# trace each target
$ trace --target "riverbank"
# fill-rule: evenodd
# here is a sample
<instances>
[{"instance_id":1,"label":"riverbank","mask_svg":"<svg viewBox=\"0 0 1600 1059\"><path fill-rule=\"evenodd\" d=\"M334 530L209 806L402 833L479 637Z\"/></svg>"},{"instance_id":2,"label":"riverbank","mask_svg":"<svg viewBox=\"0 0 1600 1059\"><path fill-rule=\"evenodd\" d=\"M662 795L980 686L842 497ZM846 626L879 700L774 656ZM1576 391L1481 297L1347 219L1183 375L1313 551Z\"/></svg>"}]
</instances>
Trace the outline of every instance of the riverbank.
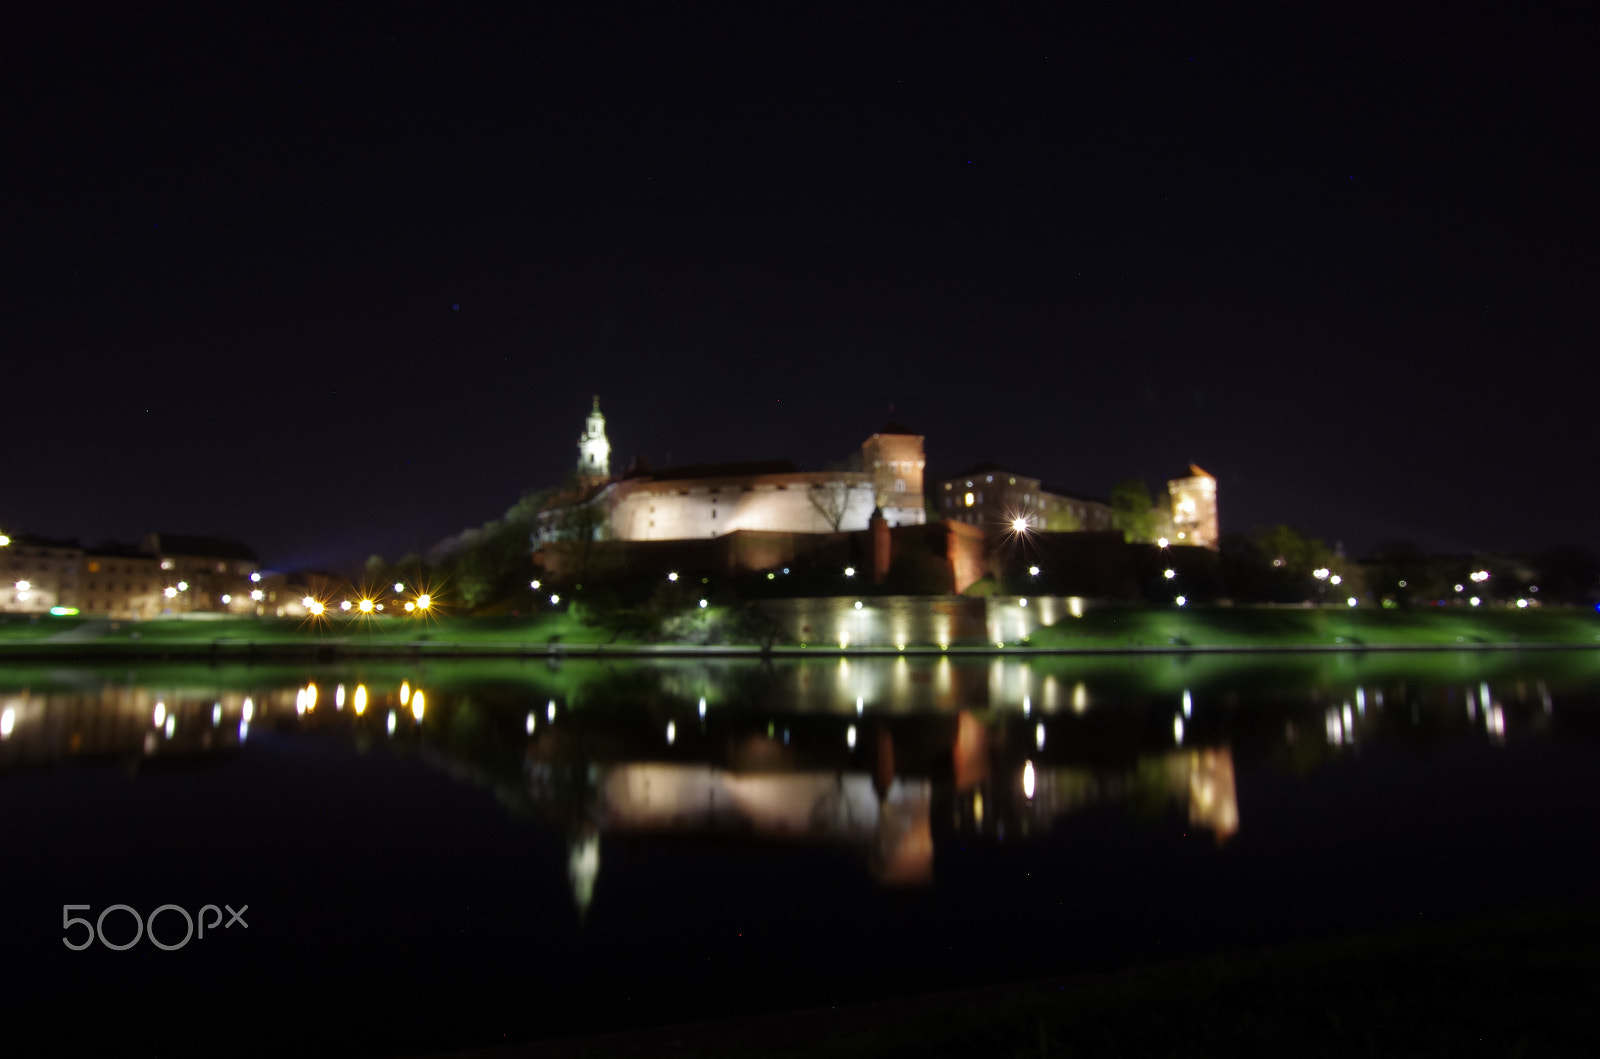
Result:
<instances>
[{"instance_id":1,"label":"riverbank","mask_svg":"<svg viewBox=\"0 0 1600 1059\"><path fill-rule=\"evenodd\" d=\"M916 654L1057 654L1570 649L1600 647L1600 614L1574 608L1475 610L1452 608L1384 611L1342 608L1107 608L1067 617L1009 640L958 640L869 646L847 642L793 643L772 636L765 645L749 632L750 623L732 609L710 608L678 624L676 640L646 639L635 626L584 621L567 612L511 617L299 621L273 618L189 617L137 622L99 619L9 616L0 620L0 662L158 659L171 661L396 659L547 656L606 657Z\"/></svg>"}]
</instances>

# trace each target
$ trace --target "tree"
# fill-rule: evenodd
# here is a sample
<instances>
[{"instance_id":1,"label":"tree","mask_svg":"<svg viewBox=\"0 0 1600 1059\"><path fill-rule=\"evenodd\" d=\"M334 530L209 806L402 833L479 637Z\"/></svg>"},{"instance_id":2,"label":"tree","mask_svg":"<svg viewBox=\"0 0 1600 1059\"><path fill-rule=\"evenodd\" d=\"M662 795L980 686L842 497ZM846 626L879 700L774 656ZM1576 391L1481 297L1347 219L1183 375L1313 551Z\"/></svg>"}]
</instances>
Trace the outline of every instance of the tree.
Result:
<instances>
[{"instance_id":1,"label":"tree","mask_svg":"<svg viewBox=\"0 0 1600 1059\"><path fill-rule=\"evenodd\" d=\"M808 492L808 500L813 508L825 519L834 532L840 532L843 521L849 510L852 490L851 483L837 478L827 482L813 485Z\"/></svg>"},{"instance_id":2,"label":"tree","mask_svg":"<svg viewBox=\"0 0 1600 1059\"><path fill-rule=\"evenodd\" d=\"M1130 478L1115 485L1110 493L1114 527L1122 531L1126 542L1142 542L1152 540L1155 535L1157 520L1153 500L1143 480L1139 478Z\"/></svg>"}]
</instances>

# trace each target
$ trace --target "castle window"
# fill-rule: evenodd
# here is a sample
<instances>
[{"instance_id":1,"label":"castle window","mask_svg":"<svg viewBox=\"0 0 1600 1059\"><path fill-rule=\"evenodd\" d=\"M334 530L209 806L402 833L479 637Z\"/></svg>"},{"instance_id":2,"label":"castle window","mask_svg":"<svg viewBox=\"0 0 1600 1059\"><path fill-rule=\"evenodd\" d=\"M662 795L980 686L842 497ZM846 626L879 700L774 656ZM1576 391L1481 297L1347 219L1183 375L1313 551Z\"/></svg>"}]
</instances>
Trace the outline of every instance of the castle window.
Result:
<instances>
[{"instance_id":1,"label":"castle window","mask_svg":"<svg viewBox=\"0 0 1600 1059\"><path fill-rule=\"evenodd\" d=\"M903 478L896 478L894 485L895 492L906 492L906 484Z\"/></svg>"}]
</instances>

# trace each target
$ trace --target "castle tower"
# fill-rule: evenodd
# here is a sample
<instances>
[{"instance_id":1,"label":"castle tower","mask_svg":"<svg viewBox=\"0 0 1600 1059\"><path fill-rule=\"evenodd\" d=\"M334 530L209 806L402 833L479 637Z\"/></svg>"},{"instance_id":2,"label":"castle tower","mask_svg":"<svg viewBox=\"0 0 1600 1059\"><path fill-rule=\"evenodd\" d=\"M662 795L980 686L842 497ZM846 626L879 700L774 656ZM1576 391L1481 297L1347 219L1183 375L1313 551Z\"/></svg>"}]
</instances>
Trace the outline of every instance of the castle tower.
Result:
<instances>
[{"instance_id":1,"label":"castle tower","mask_svg":"<svg viewBox=\"0 0 1600 1059\"><path fill-rule=\"evenodd\" d=\"M1168 484L1176 543L1216 549L1219 543L1219 529L1216 478L1192 463L1189 476L1170 480Z\"/></svg>"},{"instance_id":2,"label":"castle tower","mask_svg":"<svg viewBox=\"0 0 1600 1059\"><path fill-rule=\"evenodd\" d=\"M588 483L597 484L610 478L609 461L610 445L605 432L605 418L600 411L597 394L593 399L592 409L587 418L585 430L578 440L579 454L578 475Z\"/></svg>"},{"instance_id":3,"label":"castle tower","mask_svg":"<svg viewBox=\"0 0 1600 1059\"><path fill-rule=\"evenodd\" d=\"M876 497L875 502L890 526L919 525L927 522L923 491L923 475L925 466L924 437L913 433L907 428L896 423L890 423L862 444L863 469L872 476Z\"/></svg>"}]
</instances>

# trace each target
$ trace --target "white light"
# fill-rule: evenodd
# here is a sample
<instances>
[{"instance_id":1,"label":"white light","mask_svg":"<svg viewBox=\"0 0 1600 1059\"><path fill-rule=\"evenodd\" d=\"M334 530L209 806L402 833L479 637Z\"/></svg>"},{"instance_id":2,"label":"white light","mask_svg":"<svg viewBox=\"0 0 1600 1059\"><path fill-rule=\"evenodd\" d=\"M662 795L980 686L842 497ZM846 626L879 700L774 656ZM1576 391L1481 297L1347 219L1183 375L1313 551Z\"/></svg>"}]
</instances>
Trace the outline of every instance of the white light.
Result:
<instances>
[{"instance_id":1,"label":"white light","mask_svg":"<svg viewBox=\"0 0 1600 1059\"><path fill-rule=\"evenodd\" d=\"M1183 715L1185 718L1192 716L1192 700L1190 690L1184 689L1182 697L1182 707Z\"/></svg>"},{"instance_id":2,"label":"white light","mask_svg":"<svg viewBox=\"0 0 1600 1059\"><path fill-rule=\"evenodd\" d=\"M14 708L8 707L2 712L0 712L0 738L8 738L13 732L15 725L15 712Z\"/></svg>"},{"instance_id":3,"label":"white light","mask_svg":"<svg viewBox=\"0 0 1600 1059\"><path fill-rule=\"evenodd\" d=\"M173 587L169 586L164 589L164 596L169 599L174 598L177 594L177 589Z\"/></svg>"},{"instance_id":4,"label":"white light","mask_svg":"<svg viewBox=\"0 0 1600 1059\"><path fill-rule=\"evenodd\" d=\"M1184 732L1184 722L1182 716L1175 716L1173 724L1173 731L1176 744L1181 746L1183 742Z\"/></svg>"},{"instance_id":5,"label":"white light","mask_svg":"<svg viewBox=\"0 0 1600 1059\"><path fill-rule=\"evenodd\" d=\"M1031 713L1031 697L1028 695L1024 695L1022 702L1022 709L1025 716L1029 716Z\"/></svg>"},{"instance_id":6,"label":"white light","mask_svg":"<svg viewBox=\"0 0 1600 1059\"><path fill-rule=\"evenodd\" d=\"M319 602L313 602L310 606L311 614L320 616L324 612L325 608L323 604Z\"/></svg>"},{"instance_id":7,"label":"white light","mask_svg":"<svg viewBox=\"0 0 1600 1059\"><path fill-rule=\"evenodd\" d=\"M1022 777L1022 787L1026 798L1032 800L1034 796L1036 787L1036 776L1033 763L1029 760L1025 762Z\"/></svg>"},{"instance_id":8,"label":"white light","mask_svg":"<svg viewBox=\"0 0 1600 1059\"><path fill-rule=\"evenodd\" d=\"M1358 600L1353 596L1347 598L1347 605L1352 608L1358 606Z\"/></svg>"},{"instance_id":9,"label":"white light","mask_svg":"<svg viewBox=\"0 0 1600 1059\"><path fill-rule=\"evenodd\" d=\"M407 612L411 612L415 610L415 604L409 601L404 604L404 608Z\"/></svg>"},{"instance_id":10,"label":"white light","mask_svg":"<svg viewBox=\"0 0 1600 1059\"><path fill-rule=\"evenodd\" d=\"M552 699L547 702L547 721L553 723L556 716L556 705Z\"/></svg>"},{"instance_id":11,"label":"white light","mask_svg":"<svg viewBox=\"0 0 1600 1059\"><path fill-rule=\"evenodd\" d=\"M847 728L847 744L849 748L854 749L857 742L857 731L856 726L852 724Z\"/></svg>"},{"instance_id":12,"label":"white light","mask_svg":"<svg viewBox=\"0 0 1600 1059\"><path fill-rule=\"evenodd\" d=\"M386 726L388 735L392 736L396 729L397 723L395 711L391 709L388 713Z\"/></svg>"},{"instance_id":13,"label":"white light","mask_svg":"<svg viewBox=\"0 0 1600 1059\"><path fill-rule=\"evenodd\" d=\"M342 684L336 685L335 698L336 709L342 709L345 704L346 698L346 687Z\"/></svg>"},{"instance_id":14,"label":"white light","mask_svg":"<svg viewBox=\"0 0 1600 1059\"><path fill-rule=\"evenodd\" d=\"M254 583L258 583L261 579L261 574L254 572L250 574L250 580Z\"/></svg>"},{"instance_id":15,"label":"white light","mask_svg":"<svg viewBox=\"0 0 1600 1059\"><path fill-rule=\"evenodd\" d=\"M1319 568L1313 571L1313 577L1319 580L1325 580L1329 578L1330 572L1328 568Z\"/></svg>"},{"instance_id":16,"label":"white light","mask_svg":"<svg viewBox=\"0 0 1600 1059\"><path fill-rule=\"evenodd\" d=\"M676 734L675 722L669 721L666 728L666 741L668 745L674 745Z\"/></svg>"},{"instance_id":17,"label":"white light","mask_svg":"<svg viewBox=\"0 0 1600 1059\"><path fill-rule=\"evenodd\" d=\"M404 592L404 584L399 582L394 584L393 588L396 593Z\"/></svg>"},{"instance_id":18,"label":"white light","mask_svg":"<svg viewBox=\"0 0 1600 1059\"><path fill-rule=\"evenodd\" d=\"M303 715L305 711L305 689L299 687L296 692L296 710L298 715Z\"/></svg>"},{"instance_id":19,"label":"white light","mask_svg":"<svg viewBox=\"0 0 1600 1059\"><path fill-rule=\"evenodd\" d=\"M212 715L212 721L213 727L219 726L222 714L222 708L220 703L214 703Z\"/></svg>"},{"instance_id":20,"label":"white light","mask_svg":"<svg viewBox=\"0 0 1600 1059\"><path fill-rule=\"evenodd\" d=\"M254 710L253 700L247 696L242 705L241 715L244 721L248 721L253 718Z\"/></svg>"},{"instance_id":21,"label":"white light","mask_svg":"<svg viewBox=\"0 0 1600 1059\"><path fill-rule=\"evenodd\" d=\"M310 596L303 597L301 602L304 607L310 608L317 602Z\"/></svg>"},{"instance_id":22,"label":"white light","mask_svg":"<svg viewBox=\"0 0 1600 1059\"><path fill-rule=\"evenodd\" d=\"M856 712L860 717L864 712L864 696L857 696L856 703Z\"/></svg>"},{"instance_id":23,"label":"white light","mask_svg":"<svg viewBox=\"0 0 1600 1059\"><path fill-rule=\"evenodd\" d=\"M163 726L165 720L167 715L167 709L164 702L158 702L154 708L153 717L153 725L158 728Z\"/></svg>"},{"instance_id":24,"label":"white light","mask_svg":"<svg viewBox=\"0 0 1600 1059\"><path fill-rule=\"evenodd\" d=\"M1168 538L1164 537L1160 537L1157 541L1158 547L1165 549L1169 546L1170 542Z\"/></svg>"},{"instance_id":25,"label":"white light","mask_svg":"<svg viewBox=\"0 0 1600 1059\"><path fill-rule=\"evenodd\" d=\"M307 710L313 710L317 702L318 696L318 689L314 683L308 683L306 690L306 706Z\"/></svg>"},{"instance_id":26,"label":"white light","mask_svg":"<svg viewBox=\"0 0 1600 1059\"><path fill-rule=\"evenodd\" d=\"M1480 597L1475 596L1470 598L1469 602L1471 606L1476 607L1480 605Z\"/></svg>"},{"instance_id":27,"label":"white light","mask_svg":"<svg viewBox=\"0 0 1600 1059\"><path fill-rule=\"evenodd\" d=\"M674 582L678 580L679 575L675 572L670 572L667 576L669 581Z\"/></svg>"},{"instance_id":28,"label":"white light","mask_svg":"<svg viewBox=\"0 0 1600 1059\"><path fill-rule=\"evenodd\" d=\"M258 602L262 601L264 598L264 591L257 589L251 591L251 599Z\"/></svg>"},{"instance_id":29,"label":"white light","mask_svg":"<svg viewBox=\"0 0 1600 1059\"><path fill-rule=\"evenodd\" d=\"M532 735L536 728L536 717L531 710L527 715L525 725L526 733Z\"/></svg>"},{"instance_id":30,"label":"white light","mask_svg":"<svg viewBox=\"0 0 1600 1059\"><path fill-rule=\"evenodd\" d=\"M1182 595L1176 596L1175 602L1177 606L1182 607L1186 605L1187 601L1186 597Z\"/></svg>"},{"instance_id":31,"label":"white light","mask_svg":"<svg viewBox=\"0 0 1600 1059\"><path fill-rule=\"evenodd\" d=\"M854 610L861 610L863 606L862 601L855 601L854 606Z\"/></svg>"},{"instance_id":32,"label":"white light","mask_svg":"<svg viewBox=\"0 0 1600 1059\"><path fill-rule=\"evenodd\" d=\"M351 601L345 600L340 602L340 609L344 611L349 611L352 607Z\"/></svg>"},{"instance_id":33,"label":"white light","mask_svg":"<svg viewBox=\"0 0 1600 1059\"><path fill-rule=\"evenodd\" d=\"M238 731L238 738L241 743L245 741L247 737L249 728L249 724L248 720L241 719Z\"/></svg>"},{"instance_id":34,"label":"white light","mask_svg":"<svg viewBox=\"0 0 1600 1059\"><path fill-rule=\"evenodd\" d=\"M1025 532L1028 528L1028 519L1021 517L1013 519L1011 526L1014 532L1020 533Z\"/></svg>"},{"instance_id":35,"label":"white light","mask_svg":"<svg viewBox=\"0 0 1600 1059\"><path fill-rule=\"evenodd\" d=\"M1334 574L1329 579L1331 584L1336 586L1342 583L1342 576Z\"/></svg>"},{"instance_id":36,"label":"white light","mask_svg":"<svg viewBox=\"0 0 1600 1059\"><path fill-rule=\"evenodd\" d=\"M415 720L420 723L423 719L425 706L425 697L422 690L418 689L413 693L411 702L412 710Z\"/></svg>"},{"instance_id":37,"label":"white light","mask_svg":"<svg viewBox=\"0 0 1600 1059\"><path fill-rule=\"evenodd\" d=\"M698 601L698 605L700 609L704 609L708 607L708 600L703 598Z\"/></svg>"},{"instance_id":38,"label":"white light","mask_svg":"<svg viewBox=\"0 0 1600 1059\"><path fill-rule=\"evenodd\" d=\"M1168 579L1172 579L1176 576L1175 570L1168 568L1163 571L1164 578Z\"/></svg>"},{"instance_id":39,"label":"white light","mask_svg":"<svg viewBox=\"0 0 1600 1059\"><path fill-rule=\"evenodd\" d=\"M1524 598L1519 598L1516 602L1517 608L1526 608L1528 605L1528 601Z\"/></svg>"},{"instance_id":40,"label":"white light","mask_svg":"<svg viewBox=\"0 0 1600 1059\"><path fill-rule=\"evenodd\" d=\"M232 598L231 594L225 594L221 596L221 602L226 605L227 604L231 604Z\"/></svg>"},{"instance_id":41,"label":"white light","mask_svg":"<svg viewBox=\"0 0 1600 1059\"><path fill-rule=\"evenodd\" d=\"M1456 592L1460 592L1464 590L1464 586L1461 584L1454 585L1454 589Z\"/></svg>"},{"instance_id":42,"label":"white light","mask_svg":"<svg viewBox=\"0 0 1600 1059\"><path fill-rule=\"evenodd\" d=\"M856 571L854 567L846 567L843 574L847 577L853 577Z\"/></svg>"},{"instance_id":43,"label":"white light","mask_svg":"<svg viewBox=\"0 0 1600 1059\"><path fill-rule=\"evenodd\" d=\"M1028 604L1028 600L1025 598L1021 598L1019 601L1019 606L1025 608Z\"/></svg>"},{"instance_id":44,"label":"white light","mask_svg":"<svg viewBox=\"0 0 1600 1059\"><path fill-rule=\"evenodd\" d=\"M536 590L537 590L541 587L541 583L538 579L530 581L530 588Z\"/></svg>"},{"instance_id":45,"label":"white light","mask_svg":"<svg viewBox=\"0 0 1600 1059\"><path fill-rule=\"evenodd\" d=\"M1040 574L1040 568L1035 565L1029 567L1029 575L1036 577Z\"/></svg>"},{"instance_id":46,"label":"white light","mask_svg":"<svg viewBox=\"0 0 1600 1059\"><path fill-rule=\"evenodd\" d=\"M179 581L177 585L179 591L187 591L189 586L186 581Z\"/></svg>"},{"instance_id":47,"label":"white light","mask_svg":"<svg viewBox=\"0 0 1600 1059\"><path fill-rule=\"evenodd\" d=\"M552 605L556 605L560 603L560 598L559 594L552 594L549 598L549 600Z\"/></svg>"},{"instance_id":48,"label":"white light","mask_svg":"<svg viewBox=\"0 0 1600 1059\"><path fill-rule=\"evenodd\" d=\"M706 700L703 696L698 699L698 714L701 719L705 718L707 711L707 705Z\"/></svg>"},{"instance_id":49,"label":"white light","mask_svg":"<svg viewBox=\"0 0 1600 1059\"><path fill-rule=\"evenodd\" d=\"M1042 752L1046 741L1046 731L1044 722L1036 723L1035 734L1036 748Z\"/></svg>"},{"instance_id":50,"label":"white light","mask_svg":"<svg viewBox=\"0 0 1600 1059\"><path fill-rule=\"evenodd\" d=\"M165 737L169 739L173 736L175 729L175 715L169 715L166 720L164 731Z\"/></svg>"}]
</instances>

